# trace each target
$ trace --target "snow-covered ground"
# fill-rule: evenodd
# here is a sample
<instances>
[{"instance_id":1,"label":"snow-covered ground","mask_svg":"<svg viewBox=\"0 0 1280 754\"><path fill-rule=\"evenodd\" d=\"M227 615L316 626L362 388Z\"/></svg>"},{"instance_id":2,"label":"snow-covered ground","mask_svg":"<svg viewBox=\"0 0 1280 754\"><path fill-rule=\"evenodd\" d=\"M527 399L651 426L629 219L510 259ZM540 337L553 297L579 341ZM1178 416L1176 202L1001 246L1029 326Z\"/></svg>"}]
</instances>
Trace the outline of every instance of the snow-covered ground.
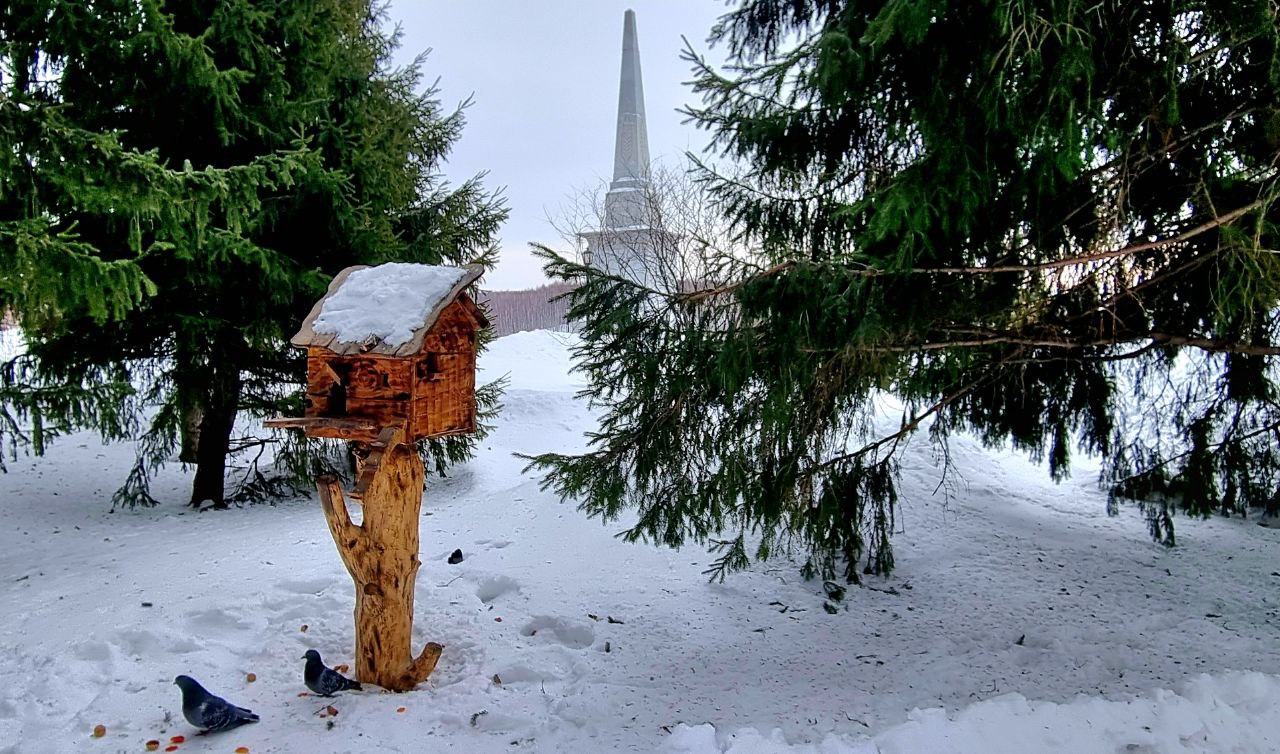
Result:
<instances>
[{"instance_id":1,"label":"snow-covered ground","mask_svg":"<svg viewBox=\"0 0 1280 754\"><path fill-rule=\"evenodd\" d=\"M156 481L159 509L108 512L110 497L133 461L130 446L102 446L90 434L64 439L43 459L20 457L0 481L0 752L140 752L147 740L185 735L180 751L323 752L665 751L670 752L1280 752L1280 531L1241 520L1178 521L1180 546L1170 551L1151 543L1135 509L1111 519L1087 469L1060 486L1018 455L993 453L959 437L951 445L962 478L944 500L927 443L916 441L908 450L895 575L850 588L836 615L824 612L822 584L800 580L795 564L779 559L715 585L704 580L705 552L623 544L613 536L626 522L602 526L539 488L512 453L580 449L592 415L577 398L564 335L536 332L503 337L483 358L484 379L511 373L505 411L477 458L425 492L415 628L418 639L447 645L436 673L414 693L367 690L334 699L337 717L302 692L303 651L316 647L330 664L350 663L353 646L352 589L314 498L197 515L182 506L189 479L175 465ZM261 724L198 739L181 716L173 677L182 672L262 716ZM453 548L464 550L463 563L446 564Z\"/></svg>"}]
</instances>

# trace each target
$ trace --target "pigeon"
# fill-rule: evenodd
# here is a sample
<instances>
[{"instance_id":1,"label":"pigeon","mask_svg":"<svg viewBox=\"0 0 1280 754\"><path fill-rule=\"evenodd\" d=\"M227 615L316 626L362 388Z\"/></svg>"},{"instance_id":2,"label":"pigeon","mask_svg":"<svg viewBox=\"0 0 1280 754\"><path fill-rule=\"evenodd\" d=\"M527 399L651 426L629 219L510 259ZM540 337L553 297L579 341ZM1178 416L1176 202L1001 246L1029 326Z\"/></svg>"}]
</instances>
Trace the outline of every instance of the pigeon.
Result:
<instances>
[{"instance_id":1,"label":"pigeon","mask_svg":"<svg viewBox=\"0 0 1280 754\"><path fill-rule=\"evenodd\" d=\"M183 699L182 712L187 721L204 732L215 732L229 730L244 724L259 722L259 716L251 711L232 704L221 698L210 693L191 677L184 675L178 675L173 682L182 689Z\"/></svg>"},{"instance_id":2,"label":"pigeon","mask_svg":"<svg viewBox=\"0 0 1280 754\"><path fill-rule=\"evenodd\" d=\"M323 697L331 697L336 692L346 690L361 690L361 684L345 677L339 673L325 666L319 653L312 648L306 652L303 658L307 661L304 672L304 680L307 687L316 694Z\"/></svg>"}]
</instances>

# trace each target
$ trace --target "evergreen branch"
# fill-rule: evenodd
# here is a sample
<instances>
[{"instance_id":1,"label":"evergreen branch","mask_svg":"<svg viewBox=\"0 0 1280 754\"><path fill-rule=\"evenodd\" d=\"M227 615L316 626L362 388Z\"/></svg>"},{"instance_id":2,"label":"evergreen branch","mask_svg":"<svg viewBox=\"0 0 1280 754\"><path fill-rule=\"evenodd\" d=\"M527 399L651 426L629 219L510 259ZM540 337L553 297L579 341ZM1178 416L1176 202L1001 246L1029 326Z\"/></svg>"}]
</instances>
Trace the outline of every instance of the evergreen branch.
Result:
<instances>
[{"instance_id":1,"label":"evergreen branch","mask_svg":"<svg viewBox=\"0 0 1280 754\"><path fill-rule=\"evenodd\" d=\"M914 433L925 419L940 413L960 399L985 384L995 381L996 376L993 369L993 374L978 379L950 391L920 414L915 414L910 421L904 422L896 432L879 438L872 442L866 444L854 451L833 457L819 464L812 470L811 475L847 461L861 458L874 453L886 445L891 444L895 447L901 440Z\"/></svg>"},{"instance_id":2,"label":"evergreen branch","mask_svg":"<svg viewBox=\"0 0 1280 754\"><path fill-rule=\"evenodd\" d=\"M1215 228L1229 224L1249 213L1268 204L1268 200L1257 200L1172 237L1128 246L1122 248L1034 264L963 267L916 268L893 271L875 268L851 269L846 265L835 263L809 263L818 266L830 266L844 276L863 278L904 275L974 275L1043 272L1136 254L1184 242ZM791 260L770 267L748 278L713 288L677 294L678 298L693 302L734 292L742 287L796 268L802 262Z\"/></svg>"},{"instance_id":3,"label":"evergreen branch","mask_svg":"<svg viewBox=\"0 0 1280 754\"><path fill-rule=\"evenodd\" d=\"M795 268L800 263L793 260L774 265L757 273L748 279L726 284L712 288L677 294L677 298L691 303L733 292L750 283L754 283L761 279L772 277Z\"/></svg>"},{"instance_id":4,"label":"evergreen branch","mask_svg":"<svg viewBox=\"0 0 1280 754\"><path fill-rule=\"evenodd\" d=\"M1038 347L1077 349L1126 344L1141 340L1150 340L1148 347L1171 346L1184 346L1212 352L1241 354L1255 356L1280 356L1280 346L1274 346L1244 343L1224 339L1180 336L1157 332L1145 332L1105 338L1078 339L1064 338L1040 338L994 333L987 337L965 340L930 341L918 344L896 345L869 345L865 348L871 351L904 352L928 351L988 346L1005 344ZM962 328L956 328L955 332L968 332Z\"/></svg>"},{"instance_id":5,"label":"evergreen branch","mask_svg":"<svg viewBox=\"0 0 1280 754\"><path fill-rule=\"evenodd\" d=\"M1275 356L1280 355L1280 346L1270 346L1240 343L1222 339L1190 337L1155 332L1142 336L1150 338L1154 344L1173 346L1186 346L1212 352L1237 354L1253 356Z\"/></svg>"},{"instance_id":6,"label":"evergreen branch","mask_svg":"<svg viewBox=\"0 0 1280 754\"><path fill-rule=\"evenodd\" d=\"M1118 249L1081 255L1069 258L1026 265L999 265L987 267L922 268L904 271L910 274L974 274L1042 272L1132 255L1185 242L1208 231L1233 222L1243 216L1268 204L1268 200L1259 200L1219 216L1173 237L1128 246ZM865 270L852 273L856 275L868 277L887 274L900 274L882 270Z\"/></svg>"},{"instance_id":7,"label":"evergreen branch","mask_svg":"<svg viewBox=\"0 0 1280 754\"><path fill-rule=\"evenodd\" d=\"M1120 487L1139 478L1157 473L1165 467L1200 453L1207 451L1217 453L1230 446L1236 444L1268 434L1280 433L1280 418L1254 430L1235 436L1234 431L1238 423L1233 425L1233 430L1223 440L1202 447L1194 446L1186 451L1164 457L1148 466L1138 473L1112 480L1113 486ZM1280 443L1280 434L1276 439Z\"/></svg>"}]
</instances>

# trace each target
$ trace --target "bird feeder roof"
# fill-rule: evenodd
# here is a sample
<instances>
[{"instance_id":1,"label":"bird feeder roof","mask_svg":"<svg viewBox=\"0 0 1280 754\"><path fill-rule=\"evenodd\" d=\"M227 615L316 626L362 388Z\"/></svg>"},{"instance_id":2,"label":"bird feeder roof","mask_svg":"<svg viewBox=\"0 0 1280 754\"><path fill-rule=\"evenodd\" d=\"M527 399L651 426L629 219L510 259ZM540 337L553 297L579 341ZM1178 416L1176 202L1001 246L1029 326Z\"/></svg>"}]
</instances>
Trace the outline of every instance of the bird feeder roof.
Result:
<instances>
[{"instance_id":1,"label":"bird feeder roof","mask_svg":"<svg viewBox=\"0 0 1280 754\"><path fill-rule=\"evenodd\" d=\"M480 265L462 267L401 263L388 263L373 267L360 265L346 268L335 276L326 293L313 307L298 333L291 338L291 343L299 348L322 347L341 355L372 354L390 356L411 356L422 349L424 337L447 307L484 273ZM468 308L481 327L489 324L478 307L473 304Z\"/></svg>"}]
</instances>

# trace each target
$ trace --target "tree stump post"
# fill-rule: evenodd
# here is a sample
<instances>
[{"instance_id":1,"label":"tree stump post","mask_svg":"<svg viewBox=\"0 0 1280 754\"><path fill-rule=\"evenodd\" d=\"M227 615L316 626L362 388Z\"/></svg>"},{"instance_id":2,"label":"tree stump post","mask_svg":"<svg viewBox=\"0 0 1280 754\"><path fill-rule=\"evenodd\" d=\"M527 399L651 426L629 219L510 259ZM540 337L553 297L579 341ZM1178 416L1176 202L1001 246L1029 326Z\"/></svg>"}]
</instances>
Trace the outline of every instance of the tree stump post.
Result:
<instances>
[{"instance_id":1,"label":"tree stump post","mask_svg":"<svg viewBox=\"0 0 1280 754\"><path fill-rule=\"evenodd\" d=\"M337 549L354 582L356 638L355 676L362 683L371 683L393 691L410 691L432 673L444 647L431 641L416 658L411 649L415 581L419 565L419 522L424 476L423 464L413 444L405 441L403 427L384 430L363 462L356 491L362 491L363 520L359 525L352 522L338 478L328 474L317 480L320 501Z\"/></svg>"}]
</instances>

